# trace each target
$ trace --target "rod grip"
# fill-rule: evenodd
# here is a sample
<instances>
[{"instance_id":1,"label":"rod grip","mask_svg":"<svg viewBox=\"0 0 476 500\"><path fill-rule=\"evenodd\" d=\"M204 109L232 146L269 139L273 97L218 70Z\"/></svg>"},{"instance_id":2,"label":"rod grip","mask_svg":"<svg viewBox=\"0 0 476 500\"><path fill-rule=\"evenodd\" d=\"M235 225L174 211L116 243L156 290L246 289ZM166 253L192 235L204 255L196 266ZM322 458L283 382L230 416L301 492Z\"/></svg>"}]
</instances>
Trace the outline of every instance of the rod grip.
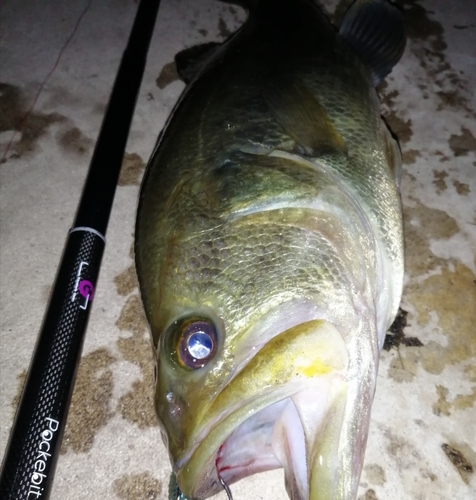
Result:
<instances>
[{"instance_id":1,"label":"rod grip","mask_svg":"<svg viewBox=\"0 0 476 500\"><path fill-rule=\"evenodd\" d=\"M48 497L50 491L66 421L87 324L105 245L104 238L95 231L84 228L70 232L63 254L62 261L43 322L13 426L17 430L11 436L5 453L0 488L0 497L4 500L29 500Z\"/></svg>"}]
</instances>

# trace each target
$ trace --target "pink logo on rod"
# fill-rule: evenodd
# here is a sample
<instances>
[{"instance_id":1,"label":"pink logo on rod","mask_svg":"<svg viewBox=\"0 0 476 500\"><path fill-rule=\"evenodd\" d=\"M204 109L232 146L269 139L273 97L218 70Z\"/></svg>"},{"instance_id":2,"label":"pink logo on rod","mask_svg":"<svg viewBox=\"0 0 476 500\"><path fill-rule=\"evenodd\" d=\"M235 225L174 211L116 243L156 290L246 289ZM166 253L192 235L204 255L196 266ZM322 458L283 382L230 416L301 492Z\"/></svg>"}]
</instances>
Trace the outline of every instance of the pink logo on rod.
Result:
<instances>
[{"instance_id":1,"label":"pink logo on rod","mask_svg":"<svg viewBox=\"0 0 476 500\"><path fill-rule=\"evenodd\" d=\"M90 281L86 280L82 280L79 284L78 288L79 292L82 296L86 298L90 301L93 299L94 293L94 287L92 283Z\"/></svg>"}]
</instances>

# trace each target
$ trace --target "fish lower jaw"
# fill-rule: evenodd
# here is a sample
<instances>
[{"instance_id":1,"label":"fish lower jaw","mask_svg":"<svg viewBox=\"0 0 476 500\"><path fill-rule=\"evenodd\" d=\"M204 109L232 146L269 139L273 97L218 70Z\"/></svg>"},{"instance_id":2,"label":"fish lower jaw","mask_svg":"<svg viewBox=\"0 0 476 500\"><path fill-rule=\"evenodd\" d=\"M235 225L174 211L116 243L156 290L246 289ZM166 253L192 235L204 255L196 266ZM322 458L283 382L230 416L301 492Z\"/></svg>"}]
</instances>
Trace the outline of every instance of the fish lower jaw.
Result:
<instances>
[{"instance_id":1,"label":"fish lower jaw","mask_svg":"<svg viewBox=\"0 0 476 500\"><path fill-rule=\"evenodd\" d=\"M336 498L334 490L337 480L334 468L337 463L337 454L341 427L333 425L332 419L339 421L339 413L342 414L345 403L345 384L340 377L332 377L322 380L316 385L271 405L252 417L238 428L234 432L224 443L217 454L216 465L218 476L224 480L227 485L256 473L283 467L286 489L291 500L315 500ZM317 488L315 487L317 476L321 477Z\"/></svg>"},{"instance_id":2,"label":"fish lower jaw","mask_svg":"<svg viewBox=\"0 0 476 500\"><path fill-rule=\"evenodd\" d=\"M200 473L191 498L197 499L207 498L222 490L220 479L229 485L254 474L284 467L286 489L291 500L322 500L351 498L334 495L336 457L340 434L340 416L345 405L345 382L340 374L334 374L313 382L299 392L267 406L237 426L212 455ZM315 487L317 477L321 478L319 488Z\"/></svg>"},{"instance_id":3,"label":"fish lower jaw","mask_svg":"<svg viewBox=\"0 0 476 500\"><path fill-rule=\"evenodd\" d=\"M222 480L228 485L256 473L278 468L284 468L286 488L291 500L352 500L355 496L362 466L375 378L375 367L371 353L349 357L347 347L339 331L326 320L311 320L292 327L272 338L222 390L206 408L205 418L193 442L194 446L175 463L178 484L187 498L204 499L222 491Z\"/></svg>"}]
</instances>

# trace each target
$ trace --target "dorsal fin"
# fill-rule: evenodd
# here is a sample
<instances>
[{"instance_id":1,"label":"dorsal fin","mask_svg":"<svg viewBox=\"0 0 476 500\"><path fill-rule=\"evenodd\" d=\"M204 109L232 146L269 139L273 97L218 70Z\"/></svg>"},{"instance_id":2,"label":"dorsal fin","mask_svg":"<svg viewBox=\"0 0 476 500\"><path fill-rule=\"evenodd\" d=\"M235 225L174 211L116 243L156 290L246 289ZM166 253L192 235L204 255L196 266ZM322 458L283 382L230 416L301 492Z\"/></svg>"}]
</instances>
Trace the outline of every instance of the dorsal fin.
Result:
<instances>
[{"instance_id":1,"label":"dorsal fin","mask_svg":"<svg viewBox=\"0 0 476 500\"><path fill-rule=\"evenodd\" d=\"M339 31L340 35L349 43L359 56L363 63L367 65L372 71L375 85L385 78L400 59L404 51L406 42L405 26L403 13L394 5L385 0L356 0L346 13Z\"/></svg>"}]
</instances>

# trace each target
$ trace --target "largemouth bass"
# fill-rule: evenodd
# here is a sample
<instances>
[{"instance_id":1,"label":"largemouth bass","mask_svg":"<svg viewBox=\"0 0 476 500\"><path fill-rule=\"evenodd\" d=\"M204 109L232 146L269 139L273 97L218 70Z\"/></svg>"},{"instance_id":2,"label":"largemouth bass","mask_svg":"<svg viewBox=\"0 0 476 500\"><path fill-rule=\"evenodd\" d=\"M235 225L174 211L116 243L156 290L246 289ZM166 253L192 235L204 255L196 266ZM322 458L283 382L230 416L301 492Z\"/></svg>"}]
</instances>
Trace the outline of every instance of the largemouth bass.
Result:
<instances>
[{"instance_id":1,"label":"largemouth bass","mask_svg":"<svg viewBox=\"0 0 476 500\"><path fill-rule=\"evenodd\" d=\"M156 352L156 409L180 489L188 499L205 499L232 483L257 472L283 467L287 491L292 500L351 499L356 496L364 455L379 358L384 336L398 310L403 280L402 218L397 183L402 162L398 147L381 118L375 86L400 59L406 42L402 13L384 0L358 0L349 10L338 33L317 6L306 0L257 0L249 4L249 19L223 46L186 51L177 58L186 63L182 73L192 80L164 129L148 166L141 190L136 232L136 263L142 297Z\"/></svg>"}]
</instances>

